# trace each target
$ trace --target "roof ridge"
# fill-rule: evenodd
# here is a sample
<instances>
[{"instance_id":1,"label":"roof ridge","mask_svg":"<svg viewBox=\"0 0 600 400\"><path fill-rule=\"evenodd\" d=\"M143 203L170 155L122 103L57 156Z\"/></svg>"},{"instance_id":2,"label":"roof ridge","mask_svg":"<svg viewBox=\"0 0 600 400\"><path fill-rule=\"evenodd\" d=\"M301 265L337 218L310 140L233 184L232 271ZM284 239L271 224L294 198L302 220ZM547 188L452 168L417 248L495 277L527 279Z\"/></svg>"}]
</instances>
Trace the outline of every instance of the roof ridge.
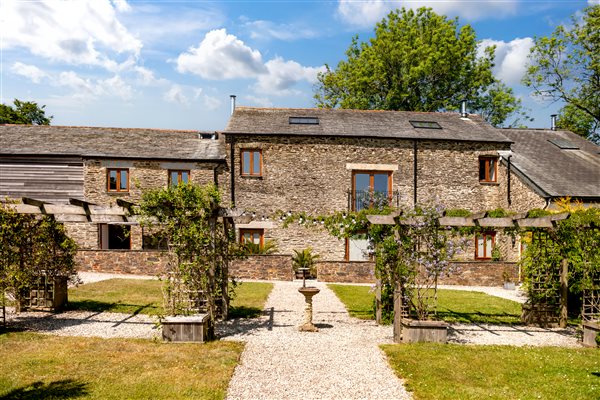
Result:
<instances>
[{"instance_id":1,"label":"roof ridge","mask_svg":"<svg viewBox=\"0 0 600 400\"><path fill-rule=\"evenodd\" d=\"M217 130L202 130L180 129L151 128L145 128L107 127L92 126L64 125L41 125L19 124L0 124L0 127L6 126L9 127L37 128L52 129L59 129L57 128L66 129L83 129L113 130L126 131L146 131L169 132L194 133L213 133Z\"/></svg>"},{"instance_id":2,"label":"roof ridge","mask_svg":"<svg viewBox=\"0 0 600 400\"><path fill-rule=\"evenodd\" d=\"M235 109L271 111L313 111L336 112L379 113L387 112L392 113L409 113L432 114L441 114L460 115L460 111L422 111L400 110L391 110L369 109L353 109L331 108L305 107L307 108L278 107L266 107L244 106L237 106ZM469 113L468 116L480 116L479 114L473 113Z\"/></svg>"}]
</instances>

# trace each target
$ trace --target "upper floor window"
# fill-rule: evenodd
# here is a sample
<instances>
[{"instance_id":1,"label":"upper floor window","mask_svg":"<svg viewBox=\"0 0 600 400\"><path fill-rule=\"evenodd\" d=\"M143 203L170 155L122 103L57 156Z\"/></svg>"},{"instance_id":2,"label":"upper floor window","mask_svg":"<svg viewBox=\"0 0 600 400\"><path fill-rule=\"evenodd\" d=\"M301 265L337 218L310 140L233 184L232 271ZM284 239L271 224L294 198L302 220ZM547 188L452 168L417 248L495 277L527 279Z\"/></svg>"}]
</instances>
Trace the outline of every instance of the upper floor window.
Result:
<instances>
[{"instance_id":1,"label":"upper floor window","mask_svg":"<svg viewBox=\"0 0 600 400\"><path fill-rule=\"evenodd\" d=\"M254 150L241 150L241 175L246 176L262 176L262 154L261 150L252 149Z\"/></svg>"},{"instance_id":2,"label":"upper floor window","mask_svg":"<svg viewBox=\"0 0 600 400\"><path fill-rule=\"evenodd\" d=\"M479 182L497 182L497 167L498 157L479 157Z\"/></svg>"},{"instance_id":3,"label":"upper floor window","mask_svg":"<svg viewBox=\"0 0 600 400\"><path fill-rule=\"evenodd\" d=\"M129 192L129 173L128 169L118 169L107 169L107 191L112 192Z\"/></svg>"},{"instance_id":4,"label":"upper floor window","mask_svg":"<svg viewBox=\"0 0 600 400\"><path fill-rule=\"evenodd\" d=\"M492 251L495 244L495 232L486 232L482 233L476 235L476 240L475 259L492 259Z\"/></svg>"},{"instance_id":5,"label":"upper floor window","mask_svg":"<svg viewBox=\"0 0 600 400\"><path fill-rule=\"evenodd\" d=\"M189 181L190 171L188 170L169 170L169 185L174 186L178 185L180 183L188 183Z\"/></svg>"},{"instance_id":6,"label":"upper floor window","mask_svg":"<svg viewBox=\"0 0 600 400\"><path fill-rule=\"evenodd\" d=\"M392 193L392 173L388 171L353 171L352 194L352 207L355 212L365 208L388 206L390 204Z\"/></svg>"}]
</instances>

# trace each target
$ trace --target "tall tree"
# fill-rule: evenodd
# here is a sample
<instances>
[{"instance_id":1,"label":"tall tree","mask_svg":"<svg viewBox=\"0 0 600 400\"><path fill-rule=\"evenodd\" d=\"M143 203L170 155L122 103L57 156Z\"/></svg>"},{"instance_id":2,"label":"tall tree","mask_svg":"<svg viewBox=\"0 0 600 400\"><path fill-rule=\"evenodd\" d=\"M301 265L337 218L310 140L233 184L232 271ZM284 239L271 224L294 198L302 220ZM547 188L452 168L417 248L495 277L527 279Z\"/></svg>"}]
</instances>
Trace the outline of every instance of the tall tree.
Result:
<instances>
[{"instance_id":1,"label":"tall tree","mask_svg":"<svg viewBox=\"0 0 600 400\"><path fill-rule=\"evenodd\" d=\"M45 105L39 106L36 102L22 101L15 99L12 106L3 104L0 104L0 124L18 124L41 125L49 125L53 116L46 117L45 112Z\"/></svg>"},{"instance_id":2,"label":"tall tree","mask_svg":"<svg viewBox=\"0 0 600 400\"><path fill-rule=\"evenodd\" d=\"M457 19L450 20L435 13L430 8L421 8L415 11L403 8L392 12L376 25L375 36L367 42L359 43L358 37L354 37L346 53L347 59L340 62L335 70L329 69L319 74L314 96L319 107L331 108L338 107L344 108L423 111L439 111L456 108L464 98L468 100L470 109L483 115L494 125L500 125L511 116L522 112L520 100L515 97L510 89L496 79L492 73L495 47L487 47L482 54L478 54L478 44L474 30L468 24L459 28Z\"/></svg>"},{"instance_id":3,"label":"tall tree","mask_svg":"<svg viewBox=\"0 0 600 400\"><path fill-rule=\"evenodd\" d=\"M586 8L582 17L574 16L571 26L559 25L549 37L536 38L530 54L530 64L523 83L534 89L534 94L553 101L563 101L567 104L561 109L558 122L560 127L570 129L595 142L600 144L600 5Z\"/></svg>"}]
</instances>

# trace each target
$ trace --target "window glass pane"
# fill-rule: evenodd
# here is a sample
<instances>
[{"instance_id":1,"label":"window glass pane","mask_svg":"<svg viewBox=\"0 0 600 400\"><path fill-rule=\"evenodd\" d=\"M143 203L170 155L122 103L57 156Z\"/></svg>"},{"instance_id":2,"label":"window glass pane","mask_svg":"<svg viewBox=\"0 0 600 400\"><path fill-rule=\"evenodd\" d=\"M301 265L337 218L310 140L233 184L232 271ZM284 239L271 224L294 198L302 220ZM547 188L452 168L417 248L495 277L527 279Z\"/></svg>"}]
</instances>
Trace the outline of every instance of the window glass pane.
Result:
<instances>
[{"instance_id":1,"label":"window glass pane","mask_svg":"<svg viewBox=\"0 0 600 400\"><path fill-rule=\"evenodd\" d=\"M189 172L187 171L182 171L181 174L181 182L184 183L188 183L189 181Z\"/></svg>"},{"instance_id":2,"label":"window glass pane","mask_svg":"<svg viewBox=\"0 0 600 400\"><path fill-rule=\"evenodd\" d=\"M388 179L389 175L386 173L384 174L374 174L374 184L373 191L375 192L387 194L388 190Z\"/></svg>"},{"instance_id":3,"label":"window glass pane","mask_svg":"<svg viewBox=\"0 0 600 400\"><path fill-rule=\"evenodd\" d=\"M261 153L258 151L254 151L253 153L252 151L253 159L253 167L252 174L255 175L260 175L260 159Z\"/></svg>"},{"instance_id":4,"label":"window glass pane","mask_svg":"<svg viewBox=\"0 0 600 400\"><path fill-rule=\"evenodd\" d=\"M109 190L117 190L117 171L115 170L111 170L109 173Z\"/></svg>"},{"instance_id":5,"label":"window glass pane","mask_svg":"<svg viewBox=\"0 0 600 400\"><path fill-rule=\"evenodd\" d=\"M486 160L484 159L480 159L479 162L479 180L481 181L485 181L486 179Z\"/></svg>"},{"instance_id":6,"label":"window glass pane","mask_svg":"<svg viewBox=\"0 0 600 400\"><path fill-rule=\"evenodd\" d=\"M178 173L175 171L171 171L170 174L170 183L172 186L176 186L178 183Z\"/></svg>"},{"instance_id":7,"label":"window glass pane","mask_svg":"<svg viewBox=\"0 0 600 400\"><path fill-rule=\"evenodd\" d=\"M251 241L251 234L249 233L244 233L243 236L243 242L246 243L250 243Z\"/></svg>"},{"instance_id":8,"label":"window glass pane","mask_svg":"<svg viewBox=\"0 0 600 400\"><path fill-rule=\"evenodd\" d=\"M258 233L253 233L253 238L252 242L255 244L260 244L260 234Z\"/></svg>"},{"instance_id":9,"label":"window glass pane","mask_svg":"<svg viewBox=\"0 0 600 400\"><path fill-rule=\"evenodd\" d=\"M496 179L495 174L496 170L495 165L496 160L494 160L490 159L489 162L488 167L489 165L489 174L488 172L489 180L491 181L495 181Z\"/></svg>"},{"instance_id":10,"label":"window glass pane","mask_svg":"<svg viewBox=\"0 0 600 400\"><path fill-rule=\"evenodd\" d=\"M355 174L354 189L355 189L354 196L354 209L358 211L364 208L369 208L371 203L370 194L370 174L361 173Z\"/></svg>"},{"instance_id":11,"label":"window glass pane","mask_svg":"<svg viewBox=\"0 0 600 400\"><path fill-rule=\"evenodd\" d=\"M250 174L250 153L246 151L244 152L242 152L242 174Z\"/></svg>"},{"instance_id":12,"label":"window glass pane","mask_svg":"<svg viewBox=\"0 0 600 400\"><path fill-rule=\"evenodd\" d=\"M483 237L478 235L477 238L477 257L481 258L484 257L485 252L484 249L484 239Z\"/></svg>"},{"instance_id":13,"label":"window glass pane","mask_svg":"<svg viewBox=\"0 0 600 400\"><path fill-rule=\"evenodd\" d=\"M120 190L125 190L127 189L128 177L128 171L126 170L121 170L120 173Z\"/></svg>"},{"instance_id":14,"label":"window glass pane","mask_svg":"<svg viewBox=\"0 0 600 400\"><path fill-rule=\"evenodd\" d=\"M492 248L493 247L492 242L492 236L490 235L486 235L486 242L485 257L487 258L491 258Z\"/></svg>"}]
</instances>

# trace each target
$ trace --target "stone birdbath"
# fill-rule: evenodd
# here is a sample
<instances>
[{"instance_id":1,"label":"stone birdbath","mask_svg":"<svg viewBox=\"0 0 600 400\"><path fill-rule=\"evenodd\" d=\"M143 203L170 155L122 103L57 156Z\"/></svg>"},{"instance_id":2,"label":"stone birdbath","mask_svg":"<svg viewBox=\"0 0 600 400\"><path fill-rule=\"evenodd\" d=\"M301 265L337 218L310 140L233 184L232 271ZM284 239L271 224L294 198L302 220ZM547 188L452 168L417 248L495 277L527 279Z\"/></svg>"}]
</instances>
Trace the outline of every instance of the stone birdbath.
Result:
<instances>
[{"instance_id":1,"label":"stone birdbath","mask_svg":"<svg viewBox=\"0 0 600 400\"><path fill-rule=\"evenodd\" d=\"M311 332L317 332L318 328L313 324L312 319L313 313L312 298L321 291L319 288L313 287L306 287L306 273L308 270L308 268L300 268L303 274L303 286L297 290L304 295L305 299L305 307L303 324L299 328L300 331Z\"/></svg>"}]
</instances>

